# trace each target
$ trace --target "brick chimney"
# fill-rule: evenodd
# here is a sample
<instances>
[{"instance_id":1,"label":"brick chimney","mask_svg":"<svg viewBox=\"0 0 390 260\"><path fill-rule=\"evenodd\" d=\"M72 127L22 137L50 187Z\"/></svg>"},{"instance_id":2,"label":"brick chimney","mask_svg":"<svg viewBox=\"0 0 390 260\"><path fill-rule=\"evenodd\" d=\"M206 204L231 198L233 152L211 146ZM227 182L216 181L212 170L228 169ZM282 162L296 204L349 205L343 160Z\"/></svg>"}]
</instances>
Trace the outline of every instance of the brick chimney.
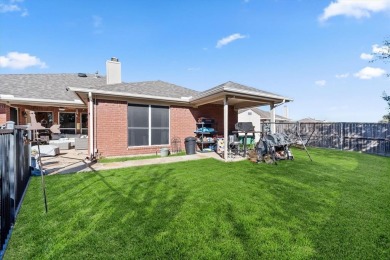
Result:
<instances>
[{"instance_id":1,"label":"brick chimney","mask_svg":"<svg viewBox=\"0 0 390 260\"><path fill-rule=\"evenodd\" d=\"M117 58L114 57L110 59L112 60L107 60L106 63L106 71L107 85L113 84L117 84L122 83L121 78L121 64Z\"/></svg>"}]
</instances>

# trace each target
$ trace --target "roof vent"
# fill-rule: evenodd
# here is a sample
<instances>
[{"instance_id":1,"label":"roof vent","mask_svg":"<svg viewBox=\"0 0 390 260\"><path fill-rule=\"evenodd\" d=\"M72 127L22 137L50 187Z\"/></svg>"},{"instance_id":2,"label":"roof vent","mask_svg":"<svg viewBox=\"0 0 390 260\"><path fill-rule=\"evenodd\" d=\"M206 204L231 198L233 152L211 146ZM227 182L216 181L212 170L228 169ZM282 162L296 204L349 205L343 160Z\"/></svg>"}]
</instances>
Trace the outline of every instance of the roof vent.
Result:
<instances>
[{"instance_id":1,"label":"roof vent","mask_svg":"<svg viewBox=\"0 0 390 260\"><path fill-rule=\"evenodd\" d=\"M87 77L87 74L85 73L78 73L78 77Z\"/></svg>"},{"instance_id":2,"label":"roof vent","mask_svg":"<svg viewBox=\"0 0 390 260\"><path fill-rule=\"evenodd\" d=\"M112 56L111 61L119 62L119 59L115 57L113 57Z\"/></svg>"}]
</instances>

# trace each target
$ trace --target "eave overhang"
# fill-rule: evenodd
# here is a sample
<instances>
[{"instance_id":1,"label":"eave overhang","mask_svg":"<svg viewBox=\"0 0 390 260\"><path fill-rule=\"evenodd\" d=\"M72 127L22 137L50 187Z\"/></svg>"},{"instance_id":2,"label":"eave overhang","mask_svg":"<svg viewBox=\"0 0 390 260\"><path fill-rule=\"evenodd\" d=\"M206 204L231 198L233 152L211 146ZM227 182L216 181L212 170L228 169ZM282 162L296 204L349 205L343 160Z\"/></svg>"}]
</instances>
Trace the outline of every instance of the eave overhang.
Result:
<instances>
[{"instance_id":1,"label":"eave overhang","mask_svg":"<svg viewBox=\"0 0 390 260\"><path fill-rule=\"evenodd\" d=\"M110 91L104 90L90 89L82 88L68 87L67 90L75 92L85 104L86 102L88 93L92 93L94 95L104 96L114 98L124 98L144 100L157 101L167 102L171 103L189 105L189 98L175 98L159 96L150 95L146 95L130 93Z\"/></svg>"},{"instance_id":2,"label":"eave overhang","mask_svg":"<svg viewBox=\"0 0 390 260\"><path fill-rule=\"evenodd\" d=\"M0 95L0 103L2 103L10 105L20 105L41 106L53 106L60 107L64 106L69 107L84 107L84 105L83 101L79 100L70 101L62 100L43 99L29 98L14 97L13 95Z\"/></svg>"},{"instance_id":3,"label":"eave overhang","mask_svg":"<svg viewBox=\"0 0 390 260\"><path fill-rule=\"evenodd\" d=\"M194 106L199 106L212 103L217 104L222 104L225 97L226 97L230 100L229 104L234 105L236 109L240 109L244 108L257 106L268 105L272 103L277 104L281 103L285 103L293 101L293 99L288 98L277 95L274 95L266 93L261 93L253 91L249 91L241 90L235 88L223 87L225 88L221 88L210 91L204 92L190 100L190 103Z\"/></svg>"}]
</instances>

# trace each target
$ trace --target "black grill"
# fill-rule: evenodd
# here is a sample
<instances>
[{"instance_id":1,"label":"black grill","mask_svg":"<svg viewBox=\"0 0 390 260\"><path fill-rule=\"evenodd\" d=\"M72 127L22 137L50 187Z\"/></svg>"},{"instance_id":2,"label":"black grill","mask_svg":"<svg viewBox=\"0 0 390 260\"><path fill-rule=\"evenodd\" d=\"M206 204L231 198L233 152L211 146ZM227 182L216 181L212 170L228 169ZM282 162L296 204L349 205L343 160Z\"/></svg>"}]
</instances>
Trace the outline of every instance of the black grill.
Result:
<instances>
[{"instance_id":1,"label":"black grill","mask_svg":"<svg viewBox=\"0 0 390 260\"><path fill-rule=\"evenodd\" d=\"M239 131L245 132L254 131L254 127L252 123L253 122L239 122L235 124L235 128L238 132Z\"/></svg>"}]
</instances>

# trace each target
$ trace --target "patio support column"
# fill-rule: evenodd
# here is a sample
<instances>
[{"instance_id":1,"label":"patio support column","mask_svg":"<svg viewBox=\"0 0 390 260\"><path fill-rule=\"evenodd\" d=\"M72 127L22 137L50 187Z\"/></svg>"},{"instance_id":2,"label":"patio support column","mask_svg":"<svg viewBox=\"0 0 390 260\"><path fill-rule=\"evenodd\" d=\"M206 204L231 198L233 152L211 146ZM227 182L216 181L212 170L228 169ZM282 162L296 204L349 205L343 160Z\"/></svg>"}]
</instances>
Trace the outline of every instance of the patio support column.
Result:
<instances>
[{"instance_id":1,"label":"patio support column","mask_svg":"<svg viewBox=\"0 0 390 260\"><path fill-rule=\"evenodd\" d=\"M273 102L271 103L270 104L270 113L271 129L270 129L272 134L276 132L275 117L275 107L276 107L274 102Z\"/></svg>"},{"instance_id":2,"label":"patio support column","mask_svg":"<svg viewBox=\"0 0 390 260\"><path fill-rule=\"evenodd\" d=\"M88 125L89 123L88 129L89 147L89 155L91 161L94 157L94 120L93 101L92 94L90 91L88 94L89 107L88 112Z\"/></svg>"},{"instance_id":3,"label":"patio support column","mask_svg":"<svg viewBox=\"0 0 390 260\"><path fill-rule=\"evenodd\" d=\"M228 157L228 141L229 143L228 134L228 97L226 96L224 96L224 160L227 161Z\"/></svg>"}]
</instances>

